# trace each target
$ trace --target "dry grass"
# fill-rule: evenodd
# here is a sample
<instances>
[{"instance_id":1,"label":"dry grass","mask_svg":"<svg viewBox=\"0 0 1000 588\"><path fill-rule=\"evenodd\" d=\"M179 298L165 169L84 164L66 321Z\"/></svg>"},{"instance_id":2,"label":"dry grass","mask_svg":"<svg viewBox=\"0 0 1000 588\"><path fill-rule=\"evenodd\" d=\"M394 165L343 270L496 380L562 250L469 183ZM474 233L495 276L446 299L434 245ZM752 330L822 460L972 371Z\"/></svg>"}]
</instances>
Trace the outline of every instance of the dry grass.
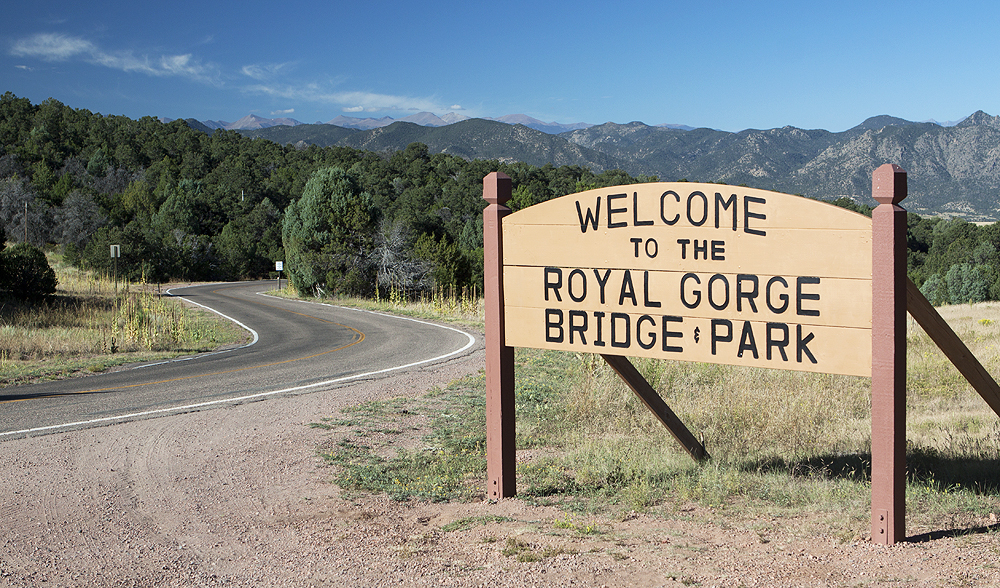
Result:
<instances>
[{"instance_id":1,"label":"dry grass","mask_svg":"<svg viewBox=\"0 0 1000 588\"><path fill-rule=\"evenodd\" d=\"M599 356L518 348L516 390L518 461L518 492L523 498L585 512L610 509L674 511L693 501L725 513L724 517L808 515L826 534L855 541L868 529L870 512L870 378L865 378L635 358L634 364L694 434L703 440L713 459L697 465ZM917 325L910 324L908 366L908 531L988 527L991 513L1000 513L1000 421ZM992 374L1000 374L1000 303L938 309ZM456 317L441 316L443 306L424 303L406 306L406 312L453 321ZM468 434L482 434L481 415L464 423ZM377 309L399 312L403 304L382 299ZM460 383L484 394L481 377ZM482 315L462 315L462 321L482 324Z\"/></svg>"},{"instance_id":2,"label":"dry grass","mask_svg":"<svg viewBox=\"0 0 1000 588\"><path fill-rule=\"evenodd\" d=\"M963 378L957 370L922 330L911 320L908 339L907 402L908 421L907 435L912 447L961 458L1000 459L1000 423L997 416ZM971 305L942 306L939 311L986 369L997 378L1000 373L1000 303L991 302Z\"/></svg>"},{"instance_id":3,"label":"dry grass","mask_svg":"<svg viewBox=\"0 0 1000 588\"><path fill-rule=\"evenodd\" d=\"M342 296L329 299L331 303L369 310L464 324L473 327L483 328L485 307L482 292L475 288L440 287L431 292L405 293L401 289L391 288L378 288L375 299ZM307 296L302 296L290 285L272 293L284 297L313 299Z\"/></svg>"},{"instance_id":4,"label":"dry grass","mask_svg":"<svg viewBox=\"0 0 1000 588\"><path fill-rule=\"evenodd\" d=\"M56 260L51 262L56 271L59 284L56 295L42 301L27 302L12 298L0 300L0 386L8 386L46 378L56 378L81 373L102 371L112 366L207 350L245 339L245 333L205 312L186 308L178 301L158 295L156 288L147 284L114 283L105 276L97 276L63 265Z\"/></svg>"}]
</instances>

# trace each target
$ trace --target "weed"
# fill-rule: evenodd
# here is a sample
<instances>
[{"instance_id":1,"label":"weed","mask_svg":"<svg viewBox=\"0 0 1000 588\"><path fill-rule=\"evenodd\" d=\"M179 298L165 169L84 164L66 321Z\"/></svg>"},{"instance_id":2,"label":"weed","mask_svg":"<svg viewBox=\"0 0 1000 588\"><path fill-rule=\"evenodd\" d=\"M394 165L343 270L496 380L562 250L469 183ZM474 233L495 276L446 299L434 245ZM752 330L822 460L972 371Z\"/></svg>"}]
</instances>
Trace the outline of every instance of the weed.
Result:
<instances>
[{"instance_id":1,"label":"weed","mask_svg":"<svg viewBox=\"0 0 1000 588\"><path fill-rule=\"evenodd\" d=\"M485 525L502 522L507 522L511 520L510 518L496 515L483 515L479 516L466 517L442 526L440 531L444 532L463 531L476 526Z\"/></svg>"}]
</instances>

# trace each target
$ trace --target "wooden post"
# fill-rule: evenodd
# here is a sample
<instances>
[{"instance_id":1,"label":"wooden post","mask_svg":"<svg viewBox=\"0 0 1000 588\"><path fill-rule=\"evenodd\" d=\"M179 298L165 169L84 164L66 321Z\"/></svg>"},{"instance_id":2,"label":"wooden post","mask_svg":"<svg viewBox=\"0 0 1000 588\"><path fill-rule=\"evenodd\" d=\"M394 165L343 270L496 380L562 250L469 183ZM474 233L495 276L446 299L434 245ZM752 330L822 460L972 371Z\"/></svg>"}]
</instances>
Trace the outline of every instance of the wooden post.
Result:
<instances>
[{"instance_id":1,"label":"wooden post","mask_svg":"<svg viewBox=\"0 0 1000 588\"><path fill-rule=\"evenodd\" d=\"M872 212L872 226L872 414L872 507L871 530L873 542L890 545L905 539L905 454L906 350L907 212L897 204L907 196L907 173L897 165L885 164L873 172L873 196L879 204Z\"/></svg>"},{"instance_id":2,"label":"wooden post","mask_svg":"<svg viewBox=\"0 0 1000 588\"><path fill-rule=\"evenodd\" d=\"M491 500L513 497L516 493L514 349L506 345L503 291L503 262L502 219L512 211L504 205L511 197L512 187L510 176L495 171L483 179L483 197L489 204L484 211L484 282L486 367L485 372L487 401L486 406L487 434L487 497Z\"/></svg>"}]
</instances>

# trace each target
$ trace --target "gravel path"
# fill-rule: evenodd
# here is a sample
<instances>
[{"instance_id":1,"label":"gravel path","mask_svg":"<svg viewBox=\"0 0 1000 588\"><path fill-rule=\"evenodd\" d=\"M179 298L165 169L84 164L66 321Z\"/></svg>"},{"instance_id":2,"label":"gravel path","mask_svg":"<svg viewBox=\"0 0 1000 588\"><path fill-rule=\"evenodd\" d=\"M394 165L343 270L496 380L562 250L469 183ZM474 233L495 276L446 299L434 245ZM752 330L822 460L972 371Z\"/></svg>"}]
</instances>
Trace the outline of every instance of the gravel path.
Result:
<instances>
[{"instance_id":1,"label":"gravel path","mask_svg":"<svg viewBox=\"0 0 1000 588\"><path fill-rule=\"evenodd\" d=\"M706 513L696 506L671 518L637 514L625 520L594 520L601 532L588 535L552 524L567 517L554 509L530 506L518 500L464 504L394 503L379 497L351 500L341 497L316 450L330 433L307 425L359 401L421 394L431 387L482 369L483 356L480 348L469 355L432 367L310 394L41 437L0 442L0 586L692 586L1000 586L1000 536L994 531L885 548L862 541L844 543L830 537L808 538L809 521L754 521L735 524L705 524ZM505 522L473 525L452 532L441 529L448 523L489 515L507 517ZM788 529L788 535L762 534L761 527Z\"/></svg>"}]
</instances>

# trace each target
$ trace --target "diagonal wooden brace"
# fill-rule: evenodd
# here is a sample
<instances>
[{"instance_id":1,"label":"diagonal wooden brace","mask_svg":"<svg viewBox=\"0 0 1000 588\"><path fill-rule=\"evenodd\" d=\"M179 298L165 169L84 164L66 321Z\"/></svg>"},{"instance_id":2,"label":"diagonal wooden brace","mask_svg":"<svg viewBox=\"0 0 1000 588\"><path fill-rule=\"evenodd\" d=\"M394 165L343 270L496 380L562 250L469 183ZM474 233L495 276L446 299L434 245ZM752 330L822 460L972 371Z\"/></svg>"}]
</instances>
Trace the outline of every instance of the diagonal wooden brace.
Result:
<instances>
[{"instance_id":1,"label":"diagonal wooden brace","mask_svg":"<svg viewBox=\"0 0 1000 588\"><path fill-rule=\"evenodd\" d=\"M955 366L971 385L983 398L995 413L1000 417L1000 388L994 379L968 348L923 295L915 284L908 277L906 286L907 304L908 312Z\"/></svg>"},{"instance_id":2,"label":"diagonal wooden brace","mask_svg":"<svg viewBox=\"0 0 1000 588\"><path fill-rule=\"evenodd\" d=\"M702 443L695 438L683 423L662 399L628 359L623 356L602 354L601 356L623 380L639 397L696 462L710 458Z\"/></svg>"}]
</instances>

